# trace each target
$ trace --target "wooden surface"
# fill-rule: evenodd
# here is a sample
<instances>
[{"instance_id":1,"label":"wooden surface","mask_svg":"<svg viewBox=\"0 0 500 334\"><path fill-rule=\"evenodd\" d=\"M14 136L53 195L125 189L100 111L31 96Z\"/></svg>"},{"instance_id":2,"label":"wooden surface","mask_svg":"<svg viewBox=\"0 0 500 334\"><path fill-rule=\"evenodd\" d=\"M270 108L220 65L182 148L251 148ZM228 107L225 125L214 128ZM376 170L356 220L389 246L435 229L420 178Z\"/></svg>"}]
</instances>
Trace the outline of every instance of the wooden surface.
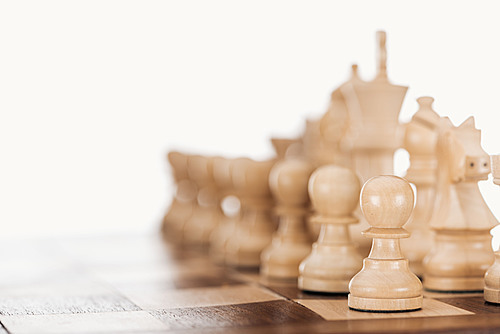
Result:
<instances>
[{"instance_id":1,"label":"wooden surface","mask_svg":"<svg viewBox=\"0 0 500 334\"><path fill-rule=\"evenodd\" d=\"M295 284L262 280L257 272L232 270L213 265L204 253L193 250L183 250L169 246L157 237L117 236L112 237L20 242L1 242L0 247L2 266L0 278L0 320L3 326L0 333L201 333L396 333L400 332L473 333L500 331L500 306L483 302L482 293L466 294L424 293L424 306L421 311L393 313L368 313L348 309L346 294L327 295L307 293L298 290Z\"/></svg>"}]
</instances>

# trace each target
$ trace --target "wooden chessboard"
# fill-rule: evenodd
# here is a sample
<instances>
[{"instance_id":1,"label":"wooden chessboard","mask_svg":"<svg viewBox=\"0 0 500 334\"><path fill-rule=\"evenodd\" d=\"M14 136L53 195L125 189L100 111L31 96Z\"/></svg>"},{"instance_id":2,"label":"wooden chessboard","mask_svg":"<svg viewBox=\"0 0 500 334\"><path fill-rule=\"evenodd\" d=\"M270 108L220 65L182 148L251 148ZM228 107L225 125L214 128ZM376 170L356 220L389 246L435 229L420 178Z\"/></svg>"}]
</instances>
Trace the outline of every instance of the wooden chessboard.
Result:
<instances>
[{"instance_id":1,"label":"wooden chessboard","mask_svg":"<svg viewBox=\"0 0 500 334\"><path fill-rule=\"evenodd\" d=\"M371 313L348 310L346 295L325 295L304 293L298 290L293 283L262 282L257 272L243 272L216 266L201 251L176 249L165 244L159 238L148 236L140 237L112 237L1 243L0 308L1 333L197 333L201 332L234 333L343 333L433 332L468 333L500 331L500 306L485 303L481 294L447 294L427 293L422 311L390 313Z\"/></svg>"}]
</instances>

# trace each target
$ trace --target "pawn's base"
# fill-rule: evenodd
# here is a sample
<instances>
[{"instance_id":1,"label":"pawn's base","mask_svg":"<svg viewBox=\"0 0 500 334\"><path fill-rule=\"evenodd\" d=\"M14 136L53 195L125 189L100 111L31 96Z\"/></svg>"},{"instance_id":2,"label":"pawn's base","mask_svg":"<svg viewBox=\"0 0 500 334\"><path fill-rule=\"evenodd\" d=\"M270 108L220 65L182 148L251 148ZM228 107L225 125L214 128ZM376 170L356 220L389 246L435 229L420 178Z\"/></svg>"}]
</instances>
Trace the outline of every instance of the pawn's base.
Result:
<instances>
[{"instance_id":1,"label":"pawn's base","mask_svg":"<svg viewBox=\"0 0 500 334\"><path fill-rule=\"evenodd\" d=\"M484 276L472 277L438 277L434 276L424 275L423 285L426 290L429 290L445 292L483 291L484 287Z\"/></svg>"},{"instance_id":2,"label":"pawn's base","mask_svg":"<svg viewBox=\"0 0 500 334\"><path fill-rule=\"evenodd\" d=\"M386 312L407 311L411 311L421 309L423 304L423 297L421 296L410 298L373 298L357 297L350 294L348 296L348 306L353 309L364 311Z\"/></svg>"},{"instance_id":3,"label":"pawn's base","mask_svg":"<svg viewBox=\"0 0 500 334\"><path fill-rule=\"evenodd\" d=\"M304 276L299 276L298 281L298 289L305 291L319 292L332 293L348 293L349 291L348 285L350 280L333 280L321 279Z\"/></svg>"},{"instance_id":4,"label":"pawn's base","mask_svg":"<svg viewBox=\"0 0 500 334\"><path fill-rule=\"evenodd\" d=\"M500 289L496 289L485 287L484 290L484 299L488 302L493 303L500 304Z\"/></svg>"}]
</instances>

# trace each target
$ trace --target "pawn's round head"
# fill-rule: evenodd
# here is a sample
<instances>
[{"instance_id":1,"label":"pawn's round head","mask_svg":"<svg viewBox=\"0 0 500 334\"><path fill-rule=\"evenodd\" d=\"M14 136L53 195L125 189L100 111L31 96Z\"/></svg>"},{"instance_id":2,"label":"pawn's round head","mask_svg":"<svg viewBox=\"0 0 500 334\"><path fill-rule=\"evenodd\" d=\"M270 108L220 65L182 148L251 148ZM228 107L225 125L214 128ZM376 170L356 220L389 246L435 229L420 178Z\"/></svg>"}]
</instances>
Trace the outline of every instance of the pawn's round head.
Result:
<instances>
[{"instance_id":1,"label":"pawn's round head","mask_svg":"<svg viewBox=\"0 0 500 334\"><path fill-rule=\"evenodd\" d=\"M407 222L413 209L414 201L414 194L411 185L405 180L399 177L393 176L377 176L370 179L365 183L361 192L360 204L362 211L368 222L372 227L379 228L400 228Z\"/></svg>"},{"instance_id":2,"label":"pawn's round head","mask_svg":"<svg viewBox=\"0 0 500 334\"><path fill-rule=\"evenodd\" d=\"M278 162L274 165L269 176L269 184L273 195L279 203L286 205L295 206L305 205L309 202L308 190L307 190L309 178L313 170L313 168L311 164L304 160L298 159L289 159Z\"/></svg>"},{"instance_id":3,"label":"pawn's round head","mask_svg":"<svg viewBox=\"0 0 500 334\"><path fill-rule=\"evenodd\" d=\"M318 214L325 216L346 216L351 214L355 209L358 203L360 188L361 188L359 179L354 172L349 169L343 167L332 165L327 165L319 168L313 173L309 181L309 195L313 205Z\"/></svg>"}]
</instances>

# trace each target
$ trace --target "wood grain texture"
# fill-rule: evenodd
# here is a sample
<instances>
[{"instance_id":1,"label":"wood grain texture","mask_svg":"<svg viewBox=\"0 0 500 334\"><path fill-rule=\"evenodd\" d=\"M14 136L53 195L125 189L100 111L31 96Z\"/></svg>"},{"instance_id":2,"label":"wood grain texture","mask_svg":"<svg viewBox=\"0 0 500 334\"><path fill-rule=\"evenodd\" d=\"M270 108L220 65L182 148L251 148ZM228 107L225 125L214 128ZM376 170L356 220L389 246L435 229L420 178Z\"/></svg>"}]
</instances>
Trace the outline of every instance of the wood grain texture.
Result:
<instances>
[{"instance_id":1,"label":"wood grain texture","mask_svg":"<svg viewBox=\"0 0 500 334\"><path fill-rule=\"evenodd\" d=\"M241 327L302 322L307 322L322 321L321 317L312 311L305 309L300 305L290 301L283 300L279 301L275 301L245 304L228 305L211 307L189 308L180 308L165 310L151 311L150 313L168 325L172 329L195 328L201 329L227 327Z\"/></svg>"},{"instance_id":2,"label":"wood grain texture","mask_svg":"<svg viewBox=\"0 0 500 334\"><path fill-rule=\"evenodd\" d=\"M12 333L79 333L113 333L141 331L152 331L167 330L169 327L145 311L139 311L135 312L114 312L71 314L31 315L9 316L0 316L0 320L8 329Z\"/></svg>"},{"instance_id":3,"label":"wood grain texture","mask_svg":"<svg viewBox=\"0 0 500 334\"><path fill-rule=\"evenodd\" d=\"M125 295L138 306L145 310L165 309L185 307L192 307L215 306L245 303L252 303L282 299L284 298L262 287L247 285L235 285L231 286L211 287L191 289L157 291L152 293L146 292L125 292Z\"/></svg>"},{"instance_id":4,"label":"wood grain texture","mask_svg":"<svg viewBox=\"0 0 500 334\"><path fill-rule=\"evenodd\" d=\"M431 305L421 311L390 314L358 312L346 309L347 295L302 293L293 282L265 280L255 271L239 271L212 265L207 254L163 246L155 237L122 237L80 239L33 243L25 247L21 244L8 246L19 251L15 254L0 254L10 277L0 277L0 320L10 333L88 333L92 334L131 333L145 334L210 332L215 333L393 333L404 332L481 333L500 329L500 318L495 316L500 310L497 305L485 303L480 294L425 293ZM360 314L368 320L348 314ZM27 263L35 265L26 268Z\"/></svg>"},{"instance_id":5,"label":"wood grain texture","mask_svg":"<svg viewBox=\"0 0 500 334\"><path fill-rule=\"evenodd\" d=\"M428 299L424 299L423 309L409 312L391 312L375 313L358 311L349 309L345 300L323 300L306 299L304 300L296 300L296 301L319 314L327 320L362 319L404 318L425 317L460 315L474 314L473 313L447 304L436 300Z\"/></svg>"}]
</instances>

